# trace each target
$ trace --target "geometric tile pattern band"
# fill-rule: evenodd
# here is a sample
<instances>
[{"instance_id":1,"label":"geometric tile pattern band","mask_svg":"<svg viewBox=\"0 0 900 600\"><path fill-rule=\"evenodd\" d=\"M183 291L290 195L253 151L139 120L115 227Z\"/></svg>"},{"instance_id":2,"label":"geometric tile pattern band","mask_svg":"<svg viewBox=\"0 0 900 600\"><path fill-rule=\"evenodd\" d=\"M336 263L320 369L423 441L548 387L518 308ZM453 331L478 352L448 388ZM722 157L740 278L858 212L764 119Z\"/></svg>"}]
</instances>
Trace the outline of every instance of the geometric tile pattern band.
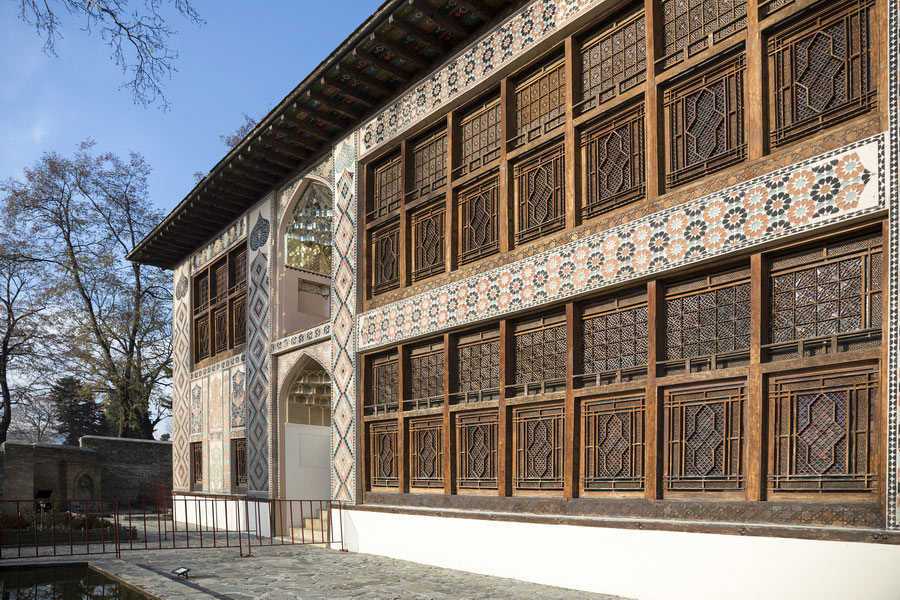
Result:
<instances>
[{"instance_id":1,"label":"geometric tile pattern band","mask_svg":"<svg viewBox=\"0 0 900 600\"><path fill-rule=\"evenodd\" d=\"M355 349L356 286L357 168L356 133L337 145L334 152L334 211L332 237L331 341L332 405L332 498L348 502L355 502L355 408L356 404Z\"/></svg>"},{"instance_id":2,"label":"geometric tile pattern band","mask_svg":"<svg viewBox=\"0 0 900 600\"><path fill-rule=\"evenodd\" d=\"M879 135L816 158L614 228L570 242L535 255L363 313L358 317L358 349L364 351L453 327L497 317L604 288L685 265L723 255L880 210L884 207L883 161L884 136Z\"/></svg>"}]
</instances>

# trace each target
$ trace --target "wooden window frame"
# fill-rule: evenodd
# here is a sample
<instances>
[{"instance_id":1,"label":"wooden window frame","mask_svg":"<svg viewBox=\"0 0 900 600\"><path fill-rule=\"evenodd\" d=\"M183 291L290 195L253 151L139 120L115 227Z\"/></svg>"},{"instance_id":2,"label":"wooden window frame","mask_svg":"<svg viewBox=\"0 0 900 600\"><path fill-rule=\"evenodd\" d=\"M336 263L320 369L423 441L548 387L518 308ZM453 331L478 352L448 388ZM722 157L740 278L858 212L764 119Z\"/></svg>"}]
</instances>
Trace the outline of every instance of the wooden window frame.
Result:
<instances>
[{"instance_id":1,"label":"wooden window frame","mask_svg":"<svg viewBox=\"0 0 900 600\"><path fill-rule=\"evenodd\" d=\"M567 207L566 192L566 166L565 145L561 142L538 151L526 158L516 161L513 167L514 181L516 243L521 245L561 230L565 227ZM536 191L536 185L542 183L537 179L541 172L551 174L543 177L550 190L546 207L541 207L531 201L546 195ZM546 213L546 217L540 222L530 223L532 214Z\"/></svg>"},{"instance_id":2,"label":"wooden window frame","mask_svg":"<svg viewBox=\"0 0 900 600\"><path fill-rule=\"evenodd\" d=\"M411 348L409 352L409 363L410 375L409 396L404 403L404 410L412 410L430 408L443 405L445 393L445 371L444 346L442 341L421 345ZM432 368L436 371L435 375L438 379L437 387L433 388L425 383L425 379L419 369L427 370Z\"/></svg>"},{"instance_id":3,"label":"wooden window frame","mask_svg":"<svg viewBox=\"0 0 900 600\"><path fill-rule=\"evenodd\" d=\"M580 399L581 411L581 470L579 480L581 494L602 496L619 495L633 496L644 491L646 404L644 392L622 394L605 397L587 397ZM599 464L616 449L623 453L627 451L625 459L620 462L618 471L604 473ZM611 438L617 432L620 439ZM611 445L610 439L618 442Z\"/></svg>"},{"instance_id":4,"label":"wooden window frame","mask_svg":"<svg viewBox=\"0 0 900 600\"><path fill-rule=\"evenodd\" d=\"M375 490L382 489L396 492L400 485L400 465L401 459L399 455L400 434L397 420L381 421L368 423L367 430L367 439L370 451L369 457L369 490ZM384 460L380 460L378 444L375 440L381 441L381 436L388 436L391 441L392 455ZM389 460L391 464L391 472L386 474L382 466Z\"/></svg>"},{"instance_id":5,"label":"wooden window frame","mask_svg":"<svg viewBox=\"0 0 900 600\"><path fill-rule=\"evenodd\" d=\"M444 202L437 202L411 213L409 218L411 225L413 243L412 248L412 265L411 278L414 283L445 272L446 256L446 233L445 229L446 221L446 206ZM430 234L437 236L434 251L435 257L431 261L424 244L425 238Z\"/></svg>"},{"instance_id":6,"label":"wooden window frame","mask_svg":"<svg viewBox=\"0 0 900 600\"><path fill-rule=\"evenodd\" d=\"M191 459L190 470L190 487L191 491L202 491L204 483L203 464L203 441L190 442L190 455Z\"/></svg>"},{"instance_id":7,"label":"wooden window frame","mask_svg":"<svg viewBox=\"0 0 900 600\"><path fill-rule=\"evenodd\" d=\"M436 491L443 494L444 485L443 464L445 459L443 455L443 416L432 417L414 418L409 420L409 469L410 487ZM431 475L423 469L423 460L427 462L429 454L433 454L433 471Z\"/></svg>"},{"instance_id":8,"label":"wooden window frame","mask_svg":"<svg viewBox=\"0 0 900 600\"><path fill-rule=\"evenodd\" d=\"M246 493L248 488L247 467L247 442L246 438L237 438L231 440L232 451L231 456L234 489L239 493Z\"/></svg>"},{"instance_id":9,"label":"wooden window frame","mask_svg":"<svg viewBox=\"0 0 900 600\"><path fill-rule=\"evenodd\" d=\"M496 493L498 486L498 460L499 419L496 411L465 411L456 414L456 466L456 483L459 493ZM485 456L479 459L482 464L483 472L478 474L469 461L474 445L470 435L473 431L481 433Z\"/></svg>"},{"instance_id":10,"label":"wooden window frame","mask_svg":"<svg viewBox=\"0 0 900 600\"><path fill-rule=\"evenodd\" d=\"M246 312L248 249L245 242L241 242L220 257L194 274L192 287L194 291L193 299L192 356L195 367L233 354L246 343ZM201 333L205 326L208 332L205 345ZM244 307L243 311L239 310L240 306Z\"/></svg>"},{"instance_id":11,"label":"wooden window frame","mask_svg":"<svg viewBox=\"0 0 900 600\"><path fill-rule=\"evenodd\" d=\"M498 253L500 249L499 197L500 191L500 184L498 176L491 176L463 188L457 193L459 218L458 260L460 265L467 264ZM473 209L473 202L483 199L486 205L481 215L487 221L481 232L486 235L478 235L473 232L473 220L475 216ZM473 238L483 238L484 242L480 244L473 243Z\"/></svg>"}]
</instances>

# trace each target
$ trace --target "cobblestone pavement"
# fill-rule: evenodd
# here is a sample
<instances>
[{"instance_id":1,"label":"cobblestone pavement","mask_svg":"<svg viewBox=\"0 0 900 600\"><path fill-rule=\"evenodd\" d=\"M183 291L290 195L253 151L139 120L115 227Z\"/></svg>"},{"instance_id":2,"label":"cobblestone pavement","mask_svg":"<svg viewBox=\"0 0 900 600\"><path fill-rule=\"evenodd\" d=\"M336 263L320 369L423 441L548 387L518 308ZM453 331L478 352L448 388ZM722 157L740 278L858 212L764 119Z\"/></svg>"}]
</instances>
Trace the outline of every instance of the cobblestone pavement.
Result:
<instances>
[{"instance_id":1,"label":"cobblestone pavement","mask_svg":"<svg viewBox=\"0 0 900 600\"><path fill-rule=\"evenodd\" d=\"M622 600L617 597L564 589L428 566L379 556L340 552L319 547L299 546L254 549L254 558L240 558L234 549L206 549L123 552L121 559L106 556L90 557L90 564L163 600L198 600L202 598L215 598L223 600L342 599L417 600L479 599L590 600ZM171 570L183 566L191 569L189 581L171 575ZM25 562L32 564L51 562L50 559L33 559ZM68 562L79 562L79 557L67 557ZM3 566L14 565L16 561L2 561Z\"/></svg>"}]
</instances>

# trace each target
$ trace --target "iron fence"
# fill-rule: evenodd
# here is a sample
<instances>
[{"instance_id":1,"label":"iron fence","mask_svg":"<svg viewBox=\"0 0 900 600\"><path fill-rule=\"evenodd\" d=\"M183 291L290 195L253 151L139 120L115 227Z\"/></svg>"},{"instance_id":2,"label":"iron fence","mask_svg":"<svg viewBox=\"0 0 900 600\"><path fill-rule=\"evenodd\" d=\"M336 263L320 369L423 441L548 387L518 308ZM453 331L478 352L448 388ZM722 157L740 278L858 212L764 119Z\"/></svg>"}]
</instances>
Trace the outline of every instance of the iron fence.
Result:
<instances>
[{"instance_id":1,"label":"iron fence","mask_svg":"<svg viewBox=\"0 0 900 600\"><path fill-rule=\"evenodd\" d=\"M123 500L0 500L0 560L49 556L73 556L103 554L120 555L128 551L202 548L236 548L241 556L252 556L254 547L313 544L343 548L342 502L329 500L301 500L205 495L177 492L162 500L157 497Z\"/></svg>"}]
</instances>

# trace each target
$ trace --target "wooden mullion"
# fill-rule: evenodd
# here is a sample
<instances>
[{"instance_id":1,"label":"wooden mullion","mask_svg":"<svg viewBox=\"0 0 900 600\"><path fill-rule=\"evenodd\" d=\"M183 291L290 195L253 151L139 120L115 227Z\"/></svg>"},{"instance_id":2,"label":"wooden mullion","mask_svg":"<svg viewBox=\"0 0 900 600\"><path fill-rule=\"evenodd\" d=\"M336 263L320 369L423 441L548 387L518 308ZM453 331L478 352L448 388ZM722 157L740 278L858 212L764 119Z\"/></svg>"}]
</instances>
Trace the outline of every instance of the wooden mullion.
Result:
<instances>
[{"instance_id":1,"label":"wooden mullion","mask_svg":"<svg viewBox=\"0 0 900 600\"><path fill-rule=\"evenodd\" d=\"M457 162L459 140L458 135L458 113L454 111L447 114L446 137L447 149L446 162L445 229L444 233L445 253L445 272L450 272L456 268L458 252L457 213L455 209L452 183L453 169Z\"/></svg>"},{"instance_id":2,"label":"wooden mullion","mask_svg":"<svg viewBox=\"0 0 900 600\"><path fill-rule=\"evenodd\" d=\"M456 346L456 336L449 334L444 334L443 338L444 356L444 387L443 410L443 436L442 440L444 461L442 462L445 494L456 494L455 473L456 469L455 434L452 423L450 409L449 396L452 391L450 386L455 379L455 374L458 368Z\"/></svg>"},{"instance_id":3,"label":"wooden mullion","mask_svg":"<svg viewBox=\"0 0 900 600\"><path fill-rule=\"evenodd\" d=\"M646 408L645 429L645 498L649 500L662 498L662 482L664 449L662 393L657 383L657 364L660 359L665 325L664 318L665 311L663 289L658 280L650 280L647 285L648 315L648 366L645 404Z\"/></svg>"},{"instance_id":4,"label":"wooden mullion","mask_svg":"<svg viewBox=\"0 0 900 600\"><path fill-rule=\"evenodd\" d=\"M411 280L410 273L411 269L413 245L411 241L411 232L405 204L405 193L411 179L411 166L410 147L408 141L402 141L401 146L401 165L402 189L400 213L399 234L399 245L398 252L400 261L399 270L400 288L407 287Z\"/></svg>"},{"instance_id":5,"label":"wooden mullion","mask_svg":"<svg viewBox=\"0 0 900 600\"><path fill-rule=\"evenodd\" d=\"M512 114L514 114L514 92L510 78L504 78L500 85L500 94L501 128L498 203L499 247L500 253L505 253L512 249L514 236L514 226L515 214L513 206L514 187L512 177L512 170L509 166L507 141L512 130Z\"/></svg>"},{"instance_id":6,"label":"wooden mullion","mask_svg":"<svg viewBox=\"0 0 900 600\"><path fill-rule=\"evenodd\" d=\"M502 319L499 324L500 340L500 395L499 400L497 465L498 477L498 496L512 496L512 423L507 406L506 387L512 383L514 343L513 323L510 319Z\"/></svg>"},{"instance_id":7,"label":"wooden mullion","mask_svg":"<svg viewBox=\"0 0 900 600\"><path fill-rule=\"evenodd\" d=\"M565 82L565 119L564 150L565 172L565 229L572 229L577 226L579 221L576 201L577 177L576 162L577 158L576 135L574 125L574 116L576 65L578 54L573 36L568 36L564 43L565 60L564 64Z\"/></svg>"},{"instance_id":8,"label":"wooden mullion","mask_svg":"<svg viewBox=\"0 0 900 600\"><path fill-rule=\"evenodd\" d=\"M398 432L397 464L398 468L398 491L406 494L409 490L409 441L404 416L404 401L408 394L411 382L409 378L410 373L409 362L410 347L404 344L398 347L398 410L397 414Z\"/></svg>"},{"instance_id":9,"label":"wooden mullion","mask_svg":"<svg viewBox=\"0 0 900 600\"><path fill-rule=\"evenodd\" d=\"M765 122L764 105L765 99L763 95L767 56L759 23L759 12L758 8L759 0L747 0L746 82L744 88L747 104L745 129L748 148L748 159L753 160L762 157L766 150L767 127Z\"/></svg>"},{"instance_id":10,"label":"wooden mullion","mask_svg":"<svg viewBox=\"0 0 900 600\"><path fill-rule=\"evenodd\" d=\"M664 139L660 134L660 125L663 121L662 104L659 97L656 79L657 73L657 57L661 55L661 39L657 39L657 33L662 33L662 10L661 3L654 0L644 0L645 22L646 69L645 124L646 196L649 201L656 199L661 192L664 179L665 153Z\"/></svg>"},{"instance_id":11,"label":"wooden mullion","mask_svg":"<svg viewBox=\"0 0 900 600\"><path fill-rule=\"evenodd\" d=\"M745 475L747 500L765 500L767 462L766 409L764 377L760 367L762 360L762 345L765 341L765 325L769 322L768 309L768 282L765 257L758 253L751 256L751 277L750 360L748 371L745 438Z\"/></svg>"},{"instance_id":12,"label":"wooden mullion","mask_svg":"<svg viewBox=\"0 0 900 600\"><path fill-rule=\"evenodd\" d=\"M574 382L574 374L583 370L578 363L582 359L581 346L583 338L582 331L581 307L571 302L566 304L566 333L567 341L566 381L564 444L564 497L577 497L579 489L578 483L579 467L579 435L578 426L579 422L578 407L575 397Z\"/></svg>"}]
</instances>

